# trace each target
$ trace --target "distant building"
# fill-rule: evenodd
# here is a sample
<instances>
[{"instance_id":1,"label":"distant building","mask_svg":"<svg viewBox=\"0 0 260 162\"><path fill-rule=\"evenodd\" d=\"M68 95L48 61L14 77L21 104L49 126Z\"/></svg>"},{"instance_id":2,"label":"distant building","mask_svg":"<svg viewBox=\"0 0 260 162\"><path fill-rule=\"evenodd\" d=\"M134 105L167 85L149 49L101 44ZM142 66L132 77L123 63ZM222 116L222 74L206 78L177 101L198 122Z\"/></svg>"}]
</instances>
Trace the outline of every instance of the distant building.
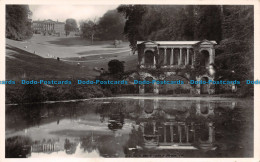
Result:
<instances>
[{"instance_id":1,"label":"distant building","mask_svg":"<svg viewBox=\"0 0 260 162\"><path fill-rule=\"evenodd\" d=\"M33 21L33 24L32 25L34 33L38 34L49 35L59 35L57 36L65 35L65 24L64 22L60 22L51 20L46 20L42 21Z\"/></svg>"}]
</instances>

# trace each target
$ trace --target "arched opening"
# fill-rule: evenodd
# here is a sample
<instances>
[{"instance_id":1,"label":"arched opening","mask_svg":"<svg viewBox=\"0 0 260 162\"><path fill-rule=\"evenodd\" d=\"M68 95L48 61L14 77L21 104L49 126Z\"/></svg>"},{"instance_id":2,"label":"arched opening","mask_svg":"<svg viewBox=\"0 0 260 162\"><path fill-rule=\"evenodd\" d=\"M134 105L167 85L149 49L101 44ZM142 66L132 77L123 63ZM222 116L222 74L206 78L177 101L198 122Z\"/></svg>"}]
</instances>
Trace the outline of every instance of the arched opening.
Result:
<instances>
[{"instance_id":1,"label":"arched opening","mask_svg":"<svg viewBox=\"0 0 260 162\"><path fill-rule=\"evenodd\" d=\"M201 94L208 94L208 84L201 84L200 87ZM200 80L202 80L202 83L207 82L208 82L208 78L206 77L204 77Z\"/></svg>"},{"instance_id":2,"label":"arched opening","mask_svg":"<svg viewBox=\"0 0 260 162\"><path fill-rule=\"evenodd\" d=\"M201 53L200 60L200 65L203 66L209 66L209 52L207 50L203 50L199 53Z\"/></svg>"},{"instance_id":3,"label":"arched opening","mask_svg":"<svg viewBox=\"0 0 260 162\"><path fill-rule=\"evenodd\" d=\"M202 115L203 113L205 115L209 113L208 107L205 105L201 105L200 111Z\"/></svg>"},{"instance_id":4,"label":"arched opening","mask_svg":"<svg viewBox=\"0 0 260 162\"><path fill-rule=\"evenodd\" d=\"M144 124L144 134L147 135L153 135L154 133L154 127L153 123L148 122ZM149 139L150 138L146 139L149 140Z\"/></svg>"},{"instance_id":5,"label":"arched opening","mask_svg":"<svg viewBox=\"0 0 260 162\"><path fill-rule=\"evenodd\" d=\"M154 53L153 52L149 50L150 51L146 51L145 54L145 65L153 65L154 63Z\"/></svg>"},{"instance_id":6,"label":"arched opening","mask_svg":"<svg viewBox=\"0 0 260 162\"><path fill-rule=\"evenodd\" d=\"M153 79L152 77L146 77L145 80L150 82L150 84L145 84L145 88L144 86L145 93L153 93L154 87L155 86L151 83Z\"/></svg>"},{"instance_id":7,"label":"arched opening","mask_svg":"<svg viewBox=\"0 0 260 162\"><path fill-rule=\"evenodd\" d=\"M153 100L144 100L144 112L147 114L152 114L154 110L154 104Z\"/></svg>"},{"instance_id":8,"label":"arched opening","mask_svg":"<svg viewBox=\"0 0 260 162\"><path fill-rule=\"evenodd\" d=\"M200 140L203 142L205 142L209 140L209 130L208 126L204 125L203 124L200 128L199 137L200 135Z\"/></svg>"}]
</instances>

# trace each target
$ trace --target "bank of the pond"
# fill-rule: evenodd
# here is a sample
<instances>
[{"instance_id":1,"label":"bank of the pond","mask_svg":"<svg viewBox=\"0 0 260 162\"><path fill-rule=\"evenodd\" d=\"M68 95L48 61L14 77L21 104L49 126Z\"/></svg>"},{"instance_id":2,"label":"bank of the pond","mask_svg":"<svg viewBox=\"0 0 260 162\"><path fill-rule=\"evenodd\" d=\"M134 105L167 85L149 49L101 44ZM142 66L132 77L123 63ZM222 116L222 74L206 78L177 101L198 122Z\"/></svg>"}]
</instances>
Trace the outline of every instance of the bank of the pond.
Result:
<instances>
[{"instance_id":1,"label":"bank of the pond","mask_svg":"<svg viewBox=\"0 0 260 162\"><path fill-rule=\"evenodd\" d=\"M79 101L92 98L117 97L132 98L152 98L156 97L162 99L171 98L175 100L190 100L195 99L193 100L207 99L218 98L222 99L243 98L236 93L210 95L204 94L200 95L192 94L170 94L172 95L162 94L155 95L153 94L125 94L111 93L112 89L104 88L98 85L91 85L87 86L75 84L67 85L26 85L16 84L14 85L6 85L6 93L5 104L16 104L39 103L63 102L72 102ZM252 95L251 97L246 98L253 99Z\"/></svg>"},{"instance_id":2,"label":"bank of the pond","mask_svg":"<svg viewBox=\"0 0 260 162\"><path fill-rule=\"evenodd\" d=\"M250 102L252 102L254 99L252 97L248 98L238 98L232 97L234 98L220 97L213 96L201 97L192 97L178 96L180 97L157 95L159 96L152 96L134 95L119 95L121 96L103 97L97 97L81 99L60 100L52 101L35 102L21 103L24 105L31 104L49 104L62 103L66 103L81 102L88 101L93 100L91 101L98 100L141 100L159 100L178 101L240 101L245 103ZM6 105L17 105L22 104L20 103L6 103Z\"/></svg>"},{"instance_id":3,"label":"bank of the pond","mask_svg":"<svg viewBox=\"0 0 260 162\"><path fill-rule=\"evenodd\" d=\"M82 99L94 98L103 97L107 97L112 96L112 94L108 89L104 89L97 85L86 86L78 85L54 85L50 86L42 85L25 85L18 84L14 85L6 85L6 92L5 103L8 104L16 104L37 103L51 101L77 100Z\"/></svg>"}]
</instances>

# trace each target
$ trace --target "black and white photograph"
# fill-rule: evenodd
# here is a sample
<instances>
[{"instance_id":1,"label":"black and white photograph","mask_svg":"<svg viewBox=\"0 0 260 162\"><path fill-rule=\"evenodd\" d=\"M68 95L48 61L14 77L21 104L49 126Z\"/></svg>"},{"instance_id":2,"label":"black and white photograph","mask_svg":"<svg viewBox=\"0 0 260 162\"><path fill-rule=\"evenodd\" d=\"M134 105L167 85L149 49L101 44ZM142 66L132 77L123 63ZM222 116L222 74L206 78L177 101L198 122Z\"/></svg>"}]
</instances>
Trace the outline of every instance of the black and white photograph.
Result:
<instances>
[{"instance_id":1,"label":"black and white photograph","mask_svg":"<svg viewBox=\"0 0 260 162\"><path fill-rule=\"evenodd\" d=\"M42 158L143 158L152 160L156 158L210 158L209 161L214 158L257 158L254 140L260 136L255 136L255 114L256 110L254 93L260 81L255 76L255 66L259 63L255 58L255 34L256 12L254 4L173 4L123 4L78 4L69 4L4 4L5 26L3 26L5 37L1 39L5 46L3 56L5 64L5 76L1 76L0 84L5 90L3 109L4 135L4 159L16 158Z\"/></svg>"}]
</instances>

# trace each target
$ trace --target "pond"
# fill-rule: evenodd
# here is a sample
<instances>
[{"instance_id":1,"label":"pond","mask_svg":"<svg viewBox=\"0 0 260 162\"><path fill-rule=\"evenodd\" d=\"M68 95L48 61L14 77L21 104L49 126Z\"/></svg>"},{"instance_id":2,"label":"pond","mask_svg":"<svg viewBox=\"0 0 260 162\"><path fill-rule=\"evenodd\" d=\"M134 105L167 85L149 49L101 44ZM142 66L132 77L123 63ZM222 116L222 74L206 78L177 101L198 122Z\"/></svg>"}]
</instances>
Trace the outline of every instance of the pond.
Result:
<instances>
[{"instance_id":1,"label":"pond","mask_svg":"<svg viewBox=\"0 0 260 162\"><path fill-rule=\"evenodd\" d=\"M122 97L120 98L114 98L92 99L76 102L65 102L38 104L16 105L6 105L6 144L5 149L7 158L61 157L253 157L254 114L253 100L227 99L214 99L198 98L194 99L182 98L166 98L146 97L142 98L134 97Z\"/></svg>"}]
</instances>

